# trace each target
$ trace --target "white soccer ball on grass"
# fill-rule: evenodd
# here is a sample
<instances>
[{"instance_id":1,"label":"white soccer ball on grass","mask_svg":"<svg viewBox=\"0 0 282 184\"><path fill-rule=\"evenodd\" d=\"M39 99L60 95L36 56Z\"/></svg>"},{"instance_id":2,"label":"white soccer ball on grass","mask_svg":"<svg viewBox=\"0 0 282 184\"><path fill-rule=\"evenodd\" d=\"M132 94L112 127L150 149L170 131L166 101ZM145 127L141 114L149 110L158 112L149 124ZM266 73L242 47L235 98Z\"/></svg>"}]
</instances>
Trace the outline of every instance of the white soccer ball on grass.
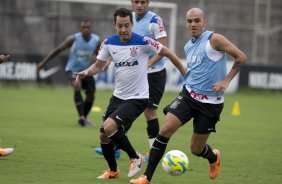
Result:
<instances>
[{"instance_id":1,"label":"white soccer ball on grass","mask_svg":"<svg viewBox=\"0 0 282 184\"><path fill-rule=\"evenodd\" d=\"M186 172L189 168L189 162L188 158L184 152L177 150L172 150L168 152L167 152L162 159L162 166L164 170L168 175L175 176L179 176Z\"/></svg>"}]
</instances>

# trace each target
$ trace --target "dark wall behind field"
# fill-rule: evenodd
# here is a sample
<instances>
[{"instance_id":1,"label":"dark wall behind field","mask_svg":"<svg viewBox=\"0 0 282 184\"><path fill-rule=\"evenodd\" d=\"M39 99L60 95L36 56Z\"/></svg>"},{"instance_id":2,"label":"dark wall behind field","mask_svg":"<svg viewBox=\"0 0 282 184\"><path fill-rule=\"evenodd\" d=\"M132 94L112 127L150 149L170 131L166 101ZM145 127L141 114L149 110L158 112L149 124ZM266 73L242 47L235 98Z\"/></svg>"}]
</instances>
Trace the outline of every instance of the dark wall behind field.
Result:
<instances>
[{"instance_id":1,"label":"dark wall behind field","mask_svg":"<svg viewBox=\"0 0 282 184\"><path fill-rule=\"evenodd\" d=\"M94 21L93 31L101 36L102 39L114 32L113 25L113 13L115 9L123 6L106 5L76 2L77 3L56 2L40 0L0 0L0 20L1 24L0 33L0 52L6 52L16 56L35 55L43 57L52 49L69 35L78 31L80 21L86 18ZM248 55L248 65L282 66L281 60L282 56L282 0L188 0L163 0L157 2L169 2L178 4L177 19L177 24L176 53L182 58L184 58L183 46L189 38L185 26L185 14L188 9L196 6L205 9L208 20L208 28L224 35L233 42ZM153 8L151 9L162 16L168 29L170 25L168 9ZM66 51L61 55L67 55ZM39 61L29 61L33 63Z\"/></svg>"}]
</instances>

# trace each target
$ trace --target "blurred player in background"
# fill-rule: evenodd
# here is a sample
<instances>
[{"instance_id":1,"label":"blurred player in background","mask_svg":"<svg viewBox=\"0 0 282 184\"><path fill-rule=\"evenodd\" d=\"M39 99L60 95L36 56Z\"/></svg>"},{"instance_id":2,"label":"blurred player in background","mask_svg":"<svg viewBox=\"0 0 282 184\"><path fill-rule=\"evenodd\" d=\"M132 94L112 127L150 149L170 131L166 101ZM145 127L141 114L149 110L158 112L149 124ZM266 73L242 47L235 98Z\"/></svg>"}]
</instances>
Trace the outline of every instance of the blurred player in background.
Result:
<instances>
[{"instance_id":1,"label":"blurred player in background","mask_svg":"<svg viewBox=\"0 0 282 184\"><path fill-rule=\"evenodd\" d=\"M5 157L12 154L14 150L13 148L1 148L0 146L0 157ZM2 55L1 53L0 58L0 64L2 64L4 62L8 61L8 60L10 56L8 55Z\"/></svg>"},{"instance_id":2,"label":"blurred player in background","mask_svg":"<svg viewBox=\"0 0 282 184\"><path fill-rule=\"evenodd\" d=\"M144 37L136 33L132 32L133 20L131 11L122 7L114 12L114 21L117 34L110 36L103 42L95 63L90 67L82 72L76 73L78 82L83 77L94 75L100 72L103 68L106 62L110 60L113 62L115 75L115 88L107 108L104 114L103 121L100 132L100 138L103 155L107 162L109 167L103 174L98 177L100 179L110 179L119 178L120 172L115 157L115 147L118 147L127 153L130 159L130 167L128 177L132 177L140 172L143 161L143 156L134 149L126 135L126 132L138 116L144 112L149 98L149 88L147 76L147 72L149 64L149 59L150 53L158 54L167 56L183 75L185 75L186 71L175 54L160 43L148 37Z\"/></svg>"},{"instance_id":3,"label":"blurred player in background","mask_svg":"<svg viewBox=\"0 0 282 184\"><path fill-rule=\"evenodd\" d=\"M74 85L75 77L74 72L79 72L89 67L95 62L96 58L100 45L100 40L99 36L91 32L91 28L92 26L90 20L83 20L80 25L80 32L74 34L67 37L66 40L59 45L48 54L38 65L38 69L40 70L52 59L67 48L70 48L67 65L65 69L67 77L73 87L74 91L74 100L77 111L79 116L78 121L79 125L84 126L91 126L94 124L87 120L87 116L91 110L93 104L95 99L95 94L96 88L95 83L95 79L91 76L85 78L80 80L78 85ZM85 92L85 98L83 101L83 97L81 93L82 88Z\"/></svg>"},{"instance_id":4,"label":"blurred player in background","mask_svg":"<svg viewBox=\"0 0 282 184\"><path fill-rule=\"evenodd\" d=\"M148 69L149 96L149 100L146 109L145 108L144 113L147 123L147 131L149 144L150 148L159 132L159 123L157 114L157 110L165 89L166 79L165 58L159 55L155 55L151 53L149 62L156 63ZM134 11L132 12L133 18L133 32L137 33L143 36L149 37L161 43L162 45L167 46L167 36L163 21L161 17L154 13L148 10L149 8L149 0L131 0L132 7ZM102 154L102 150L100 148L96 148L96 153ZM116 157L120 157L120 150L116 150ZM146 160L149 157L145 157Z\"/></svg>"},{"instance_id":5,"label":"blurred player in background","mask_svg":"<svg viewBox=\"0 0 282 184\"><path fill-rule=\"evenodd\" d=\"M191 153L197 156L208 160L209 164L209 178L213 180L216 179L220 171L220 153L217 149L213 149L207 143L210 133L216 131L216 124L219 120L224 104L224 92L233 78L240 70L241 66L245 63L246 59L245 54L226 38L219 34L206 30L206 18L203 10L198 8L193 8L186 12L186 27L188 32L190 32L192 39L188 41L184 48L187 64L187 73L184 79L184 86L182 91L174 101L163 110L166 115L165 121L150 151L150 155L147 167L144 175L130 181L131 184L149 184L151 181L156 168L159 162L163 156L167 145L171 136L183 125L193 118L193 131L190 146ZM236 62L226 76L226 53L233 57Z\"/></svg>"},{"instance_id":6,"label":"blurred player in background","mask_svg":"<svg viewBox=\"0 0 282 184\"><path fill-rule=\"evenodd\" d=\"M2 55L1 53L0 58L0 64L4 62L8 61L10 56L8 55Z\"/></svg>"}]
</instances>

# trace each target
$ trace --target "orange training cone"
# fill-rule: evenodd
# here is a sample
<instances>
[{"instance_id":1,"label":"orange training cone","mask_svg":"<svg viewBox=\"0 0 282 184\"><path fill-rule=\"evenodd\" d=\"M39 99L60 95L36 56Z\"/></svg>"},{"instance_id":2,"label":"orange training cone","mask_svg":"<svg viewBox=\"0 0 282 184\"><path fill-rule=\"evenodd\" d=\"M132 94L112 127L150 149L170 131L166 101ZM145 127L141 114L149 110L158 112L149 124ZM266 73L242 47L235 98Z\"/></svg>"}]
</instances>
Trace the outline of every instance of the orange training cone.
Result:
<instances>
[{"instance_id":1,"label":"orange training cone","mask_svg":"<svg viewBox=\"0 0 282 184\"><path fill-rule=\"evenodd\" d=\"M235 116L240 116L240 113L239 102L237 101L236 100L233 106L232 115Z\"/></svg>"}]
</instances>

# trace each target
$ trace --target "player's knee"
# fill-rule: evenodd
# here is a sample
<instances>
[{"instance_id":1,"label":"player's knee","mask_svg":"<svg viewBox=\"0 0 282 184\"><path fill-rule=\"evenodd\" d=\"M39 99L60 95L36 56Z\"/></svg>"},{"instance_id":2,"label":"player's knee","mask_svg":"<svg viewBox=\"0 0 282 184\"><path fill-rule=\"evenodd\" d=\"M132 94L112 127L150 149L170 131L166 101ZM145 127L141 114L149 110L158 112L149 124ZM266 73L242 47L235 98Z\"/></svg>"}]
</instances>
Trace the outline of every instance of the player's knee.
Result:
<instances>
[{"instance_id":1,"label":"player's knee","mask_svg":"<svg viewBox=\"0 0 282 184\"><path fill-rule=\"evenodd\" d=\"M94 93L87 93L86 96L86 101L91 102L94 100Z\"/></svg>"},{"instance_id":2,"label":"player's knee","mask_svg":"<svg viewBox=\"0 0 282 184\"><path fill-rule=\"evenodd\" d=\"M110 138L109 140L108 136L105 135L107 134L101 133L100 134L100 142L103 143L109 143L110 142Z\"/></svg>"},{"instance_id":3,"label":"player's knee","mask_svg":"<svg viewBox=\"0 0 282 184\"><path fill-rule=\"evenodd\" d=\"M75 82L73 81L72 80L71 84L75 92L76 91L81 91L81 84L79 81L78 85L75 85Z\"/></svg>"},{"instance_id":4,"label":"player's knee","mask_svg":"<svg viewBox=\"0 0 282 184\"><path fill-rule=\"evenodd\" d=\"M157 114L156 109L150 108L146 108L144 112L144 113L146 120L150 120L155 119L157 118Z\"/></svg>"},{"instance_id":5,"label":"player's knee","mask_svg":"<svg viewBox=\"0 0 282 184\"><path fill-rule=\"evenodd\" d=\"M107 136L109 136L113 134L118 130L118 126L114 120L110 118L109 118L104 122L103 127L104 131Z\"/></svg>"},{"instance_id":6,"label":"player's knee","mask_svg":"<svg viewBox=\"0 0 282 184\"><path fill-rule=\"evenodd\" d=\"M173 133L169 127L163 126L160 130L160 135L161 135L167 138L170 138Z\"/></svg>"},{"instance_id":7,"label":"player's knee","mask_svg":"<svg viewBox=\"0 0 282 184\"><path fill-rule=\"evenodd\" d=\"M74 96L75 102L79 103L77 102L81 102L80 103L84 100L82 100L82 96L80 91L76 91L74 92Z\"/></svg>"}]
</instances>

